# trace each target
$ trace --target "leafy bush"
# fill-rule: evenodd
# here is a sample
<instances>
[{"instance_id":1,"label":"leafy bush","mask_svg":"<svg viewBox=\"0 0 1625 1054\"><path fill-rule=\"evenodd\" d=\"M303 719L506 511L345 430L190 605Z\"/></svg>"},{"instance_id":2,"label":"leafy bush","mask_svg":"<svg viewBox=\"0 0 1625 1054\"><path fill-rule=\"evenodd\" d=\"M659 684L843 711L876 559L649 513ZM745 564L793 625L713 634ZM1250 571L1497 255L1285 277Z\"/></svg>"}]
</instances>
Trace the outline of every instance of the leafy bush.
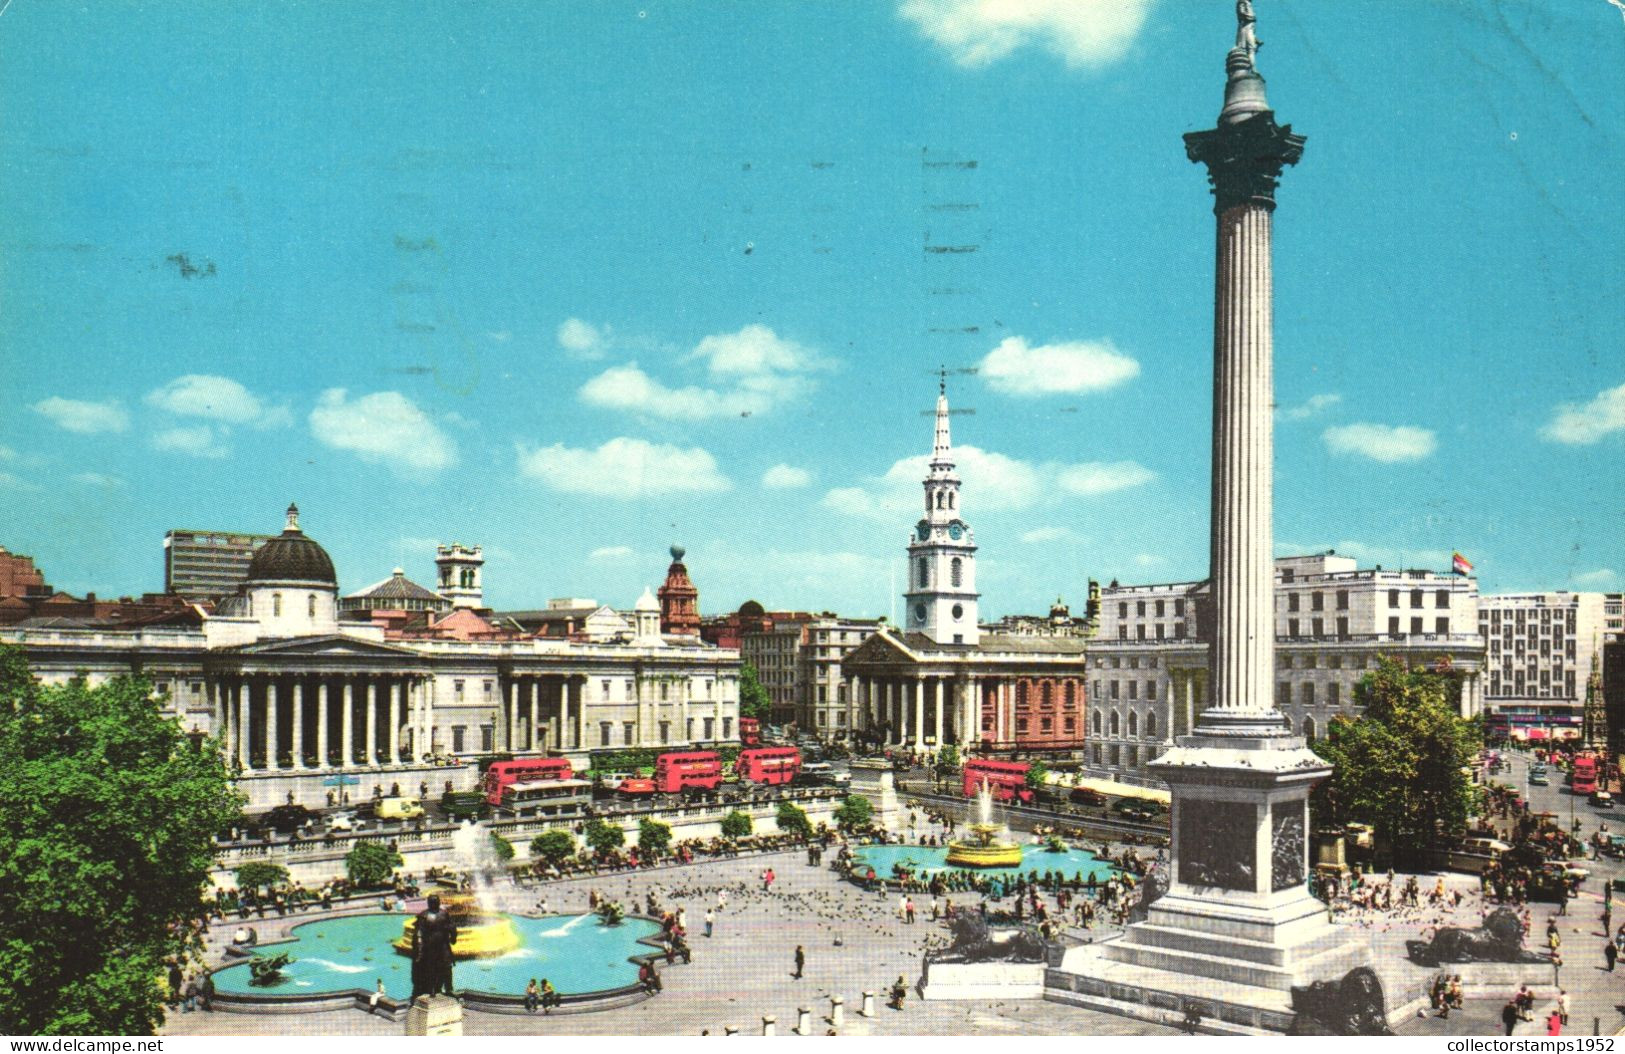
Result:
<instances>
[{"instance_id":1,"label":"leafy bush","mask_svg":"<svg viewBox=\"0 0 1625 1054\"><path fill-rule=\"evenodd\" d=\"M278 888L288 884L290 875L286 868L277 864L260 861L253 861L242 865L234 872L238 889L247 890L257 890L263 888Z\"/></svg>"},{"instance_id":2,"label":"leafy bush","mask_svg":"<svg viewBox=\"0 0 1625 1054\"><path fill-rule=\"evenodd\" d=\"M873 805L867 798L859 795L852 795L847 797L833 815L837 824L842 830L849 831L865 828L870 824L873 816Z\"/></svg>"},{"instance_id":3,"label":"leafy bush","mask_svg":"<svg viewBox=\"0 0 1625 1054\"><path fill-rule=\"evenodd\" d=\"M600 855L606 855L621 848L625 842L625 832L618 826L595 817L586 826L584 833L588 845Z\"/></svg>"},{"instance_id":4,"label":"leafy bush","mask_svg":"<svg viewBox=\"0 0 1625 1054\"><path fill-rule=\"evenodd\" d=\"M753 828L752 816L736 809L723 818L720 824L721 833L723 837L734 840L750 835Z\"/></svg>"},{"instance_id":5,"label":"leafy bush","mask_svg":"<svg viewBox=\"0 0 1625 1054\"><path fill-rule=\"evenodd\" d=\"M560 865L576 853L576 840L570 832L562 829L553 829L544 832L532 839L529 849L533 860L544 861L555 866Z\"/></svg>"},{"instance_id":6,"label":"leafy bush","mask_svg":"<svg viewBox=\"0 0 1625 1054\"><path fill-rule=\"evenodd\" d=\"M665 852L672 840L672 830L669 825L644 817L639 823L638 848L650 857Z\"/></svg>"},{"instance_id":7,"label":"leafy bush","mask_svg":"<svg viewBox=\"0 0 1625 1054\"><path fill-rule=\"evenodd\" d=\"M490 832L490 840L493 854L500 861L511 861L515 855L515 847L509 839L495 832Z\"/></svg>"},{"instance_id":8,"label":"leafy bush","mask_svg":"<svg viewBox=\"0 0 1625 1054\"><path fill-rule=\"evenodd\" d=\"M775 819L779 830L810 837L812 830L810 820L804 810L789 801L781 801L778 806Z\"/></svg>"},{"instance_id":9,"label":"leafy bush","mask_svg":"<svg viewBox=\"0 0 1625 1054\"><path fill-rule=\"evenodd\" d=\"M360 888L376 888L389 884L395 869L401 867L404 862L400 854L385 843L371 840L356 843L345 857L346 872L351 882Z\"/></svg>"}]
</instances>

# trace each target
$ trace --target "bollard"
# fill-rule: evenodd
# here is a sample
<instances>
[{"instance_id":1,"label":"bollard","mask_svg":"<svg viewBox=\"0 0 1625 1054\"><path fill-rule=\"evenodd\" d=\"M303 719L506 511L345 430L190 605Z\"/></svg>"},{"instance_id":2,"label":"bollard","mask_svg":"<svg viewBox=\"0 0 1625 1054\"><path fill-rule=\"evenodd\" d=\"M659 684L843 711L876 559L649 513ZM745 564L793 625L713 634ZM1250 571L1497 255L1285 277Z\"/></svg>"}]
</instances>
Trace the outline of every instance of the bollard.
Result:
<instances>
[{"instance_id":1,"label":"bollard","mask_svg":"<svg viewBox=\"0 0 1625 1054\"><path fill-rule=\"evenodd\" d=\"M762 1018L762 1036L776 1036L776 1015L764 1015Z\"/></svg>"},{"instance_id":2,"label":"bollard","mask_svg":"<svg viewBox=\"0 0 1625 1054\"><path fill-rule=\"evenodd\" d=\"M811 1010L808 1008L798 1008L797 1024L795 1030L798 1035L805 1036L811 1034Z\"/></svg>"},{"instance_id":3,"label":"bollard","mask_svg":"<svg viewBox=\"0 0 1625 1054\"><path fill-rule=\"evenodd\" d=\"M861 1016L868 1018L873 1018L876 1014L876 993L872 991L864 991L862 997L862 1006L860 1012Z\"/></svg>"},{"instance_id":4,"label":"bollard","mask_svg":"<svg viewBox=\"0 0 1625 1054\"><path fill-rule=\"evenodd\" d=\"M734 1036L738 1034L738 1030L737 1026L728 1025L730 1026L725 1026L724 1036Z\"/></svg>"},{"instance_id":5,"label":"bollard","mask_svg":"<svg viewBox=\"0 0 1625 1054\"><path fill-rule=\"evenodd\" d=\"M830 1020L832 1027L838 1029L844 1025L844 997L838 994L830 996L831 1008Z\"/></svg>"}]
</instances>

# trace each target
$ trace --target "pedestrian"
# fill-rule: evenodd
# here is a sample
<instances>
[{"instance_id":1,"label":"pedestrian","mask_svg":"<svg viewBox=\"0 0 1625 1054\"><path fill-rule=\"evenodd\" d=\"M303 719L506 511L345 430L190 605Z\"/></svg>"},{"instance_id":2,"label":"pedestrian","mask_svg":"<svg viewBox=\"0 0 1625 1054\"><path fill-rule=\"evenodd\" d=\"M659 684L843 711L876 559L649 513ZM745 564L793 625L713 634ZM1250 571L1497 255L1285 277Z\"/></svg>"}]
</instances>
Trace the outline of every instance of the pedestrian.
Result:
<instances>
[{"instance_id":1,"label":"pedestrian","mask_svg":"<svg viewBox=\"0 0 1625 1054\"><path fill-rule=\"evenodd\" d=\"M708 909L704 916L704 933L707 938L712 938L715 921L715 914L713 910Z\"/></svg>"},{"instance_id":2,"label":"pedestrian","mask_svg":"<svg viewBox=\"0 0 1625 1054\"><path fill-rule=\"evenodd\" d=\"M1562 1025L1567 1025L1569 1021L1570 1003L1570 998L1565 990L1560 988L1557 1003L1557 1008Z\"/></svg>"},{"instance_id":3,"label":"pedestrian","mask_svg":"<svg viewBox=\"0 0 1625 1054\"><path fill-rule=\"evenodd\" d=\"M182 990L183 997L182 1006L183 1012L193 1012L196 1008L198 997L198 983L195 975L187 977Z\"/></svg>"},{"instance_id":4,"label":"pedestrian","mask_svg":"<svg viewBox=\"0 0 1625 1054\"><path fill-rule=\"evenodd\" d=\"M793 975L794 979L801 979L803 976L806 958L803 946L798 945L795 949L794 958L795 971Z\"/></svg>"},{"instance_id":5,"label":"pedestrian","mask_svg":"<svg viewBox=\"0 0 1625 1054\"><path fill-rule=\"evenodd\" d=\"M1613 973L1619 952L1617 947L1614 942L1610 941L1605 944L1604 953L1607 971Z\"/></svg>"},{"instance_id":6,"label":"pedestrian","mask_svg":"<svg viewBox=\"0 0 1625 1054\"><path fill-rule=\"evenodd\" d=\"M534 1013L538 1008L540 1001L540 991L536 978L532 977L529 980L524 993L524 999L527 1013Z\"/></svg>"},{"instance_id":7,"label":"pedestrian","mask_svg":"<svg viewBox=\"0 0 1625 1054\"><path fill-rule=\"evenodd\" d=\"M199 986L200 1009L205 1012L212 1012L212 1001L215 990L212 974L205 973Z\"/></svg>"},{"instance_id":8,"label":"pedestrian","mask_svg":"<svg viewBox=\"0 0 1625 1054\"><path fill-rule=\"evenodd\" d=\"M1546 1024L1546 1034L1549 1036L1560 1036L1562 1033L1562 1026L1561 1017L1559 1011L1554 1008L1548 1016Z\"/></svg>"},{"instance_id":9,"label":"pedestrian","mask_svg":"<svg viewBox=\"0 0 1625 1054\"><path fill-rule=\"evenodd\" d=\"M897 979L891 987L889 1006L894 1010L903 1011L907 990L907 985L903 975L899 975Z\"/></svg>"},{"instance_id":10,"label":"pedestrian","mask_svg":"<svg viewBox=\"0 0 1625 1054\"><path fill-rule=\"evenodd\" d=\"M550 1014L551 1009L561 1005L562 999L557 991L547 978L543 978L541 982L540 1001L545 1015Z\"/></svg>"},{"instance_id":11,"label":"pedestrian","mask_svg":"<svg viewBox=\"0 0 1625 1054\"><path fill-rule=\"evenodd\" d=\"M915 905L911 897L906 901L906 922L913 925L916 921L916 910Z\"/></svg>"},{"instance_id":12,"label":"pedestrian","mask_svg":"<svg viewBox=\"0 0 1625 1054\"><path fill-rule=\"evenodd\" d=\"M1518 1009L1515 1000L1509 1000L1503 1008L1501 1015L1501 1019L1504 1026L1506 1036L1512 1036L1519 1017Z\"/></svg>"},{"instance_id":13,"label":"pedestrian","mask_svg":"<svg viewBox=\"0 0 1625 1054\"><path fill-rule=\"evenodd\" d=\"M167 990L166 1004L173 1009L182 1000L183 976L179 963L175 961L171 961L168 967L167 976Z\"/></svg>"},{"instance_id":14,"label":"pedestrian","mask_svg":"<svg viewBox=\"0 0 1625 1054\"><path fill-rule=\"evenodd\" d=\"M376 979L375 989L369 998L369 1013L377 1013L380 1003L385 996L384 984L381 977Z\"/></svg>"}]
</instances>

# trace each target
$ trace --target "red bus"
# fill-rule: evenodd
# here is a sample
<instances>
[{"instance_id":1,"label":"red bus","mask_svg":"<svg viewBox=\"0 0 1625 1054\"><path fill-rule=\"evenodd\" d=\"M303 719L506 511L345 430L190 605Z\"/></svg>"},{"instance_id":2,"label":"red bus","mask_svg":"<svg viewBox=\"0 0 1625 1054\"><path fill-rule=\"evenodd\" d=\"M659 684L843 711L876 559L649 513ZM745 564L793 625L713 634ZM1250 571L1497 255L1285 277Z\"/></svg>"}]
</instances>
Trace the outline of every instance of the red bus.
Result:
<instances>
[{"instance_id":1,"label":"red bus","mask_svg":"<svg viewBox=\"0 0 1625 1054\"><path fill-rule=\"evenodd\" d=\"M741 779L770 786L789 784L800 771L802 762L799 749L792 747L757 747L740 751L734 770Z\"/></svg>"},{"instance_id":2,"label":"red bus","mask_svg":"<svg viewBox=\"0 0 1625 1054\"><path fill-rule=\"evenodd\" d=\"M1592 756L1579 756L1574 759L1570 778L1571 794L1591 796L1598 789L1597 776L1597 760Z\"/></svg>"},{"instance_id":3,"label":"red bus","mask_svg":"<svg viewBox=\"0 0 1625 1054\"><path fill-rule=\"evenodd\" d=\"M567 779L574 777L573 766L568 758L530 758L494 762L485 773L481 789L493 809L503 804L503 789L515 783Z\"/></svg>"},{"instance_id":4,"label":"red bus","mask_svg":"<svg viewBox=\"0 0 1625 1054\"><path fill-rule=\"evenodd\" d=\"M994 799L1003 802L1018 800L1023 803L1032 801L1033 793L1025 784L1030 765L1024 762L1013 762L988 759L971 759L965 763L963 773L963 791L967 798L976 797L983 783L989 784Z\"/></svg>"},{"instance_id":5,"label":"red bus","mask_svg":"<svg viewBox=\"0 0 1625 1054\"><path fill-rule=\"evenodd\" d=\"M710 751L696 752L677 752L662 754L656 760L654 778L655 790L664 793L677 793L687 789L715 790L721 783L723 778L722 766L718 753Z\"/></svg>"},{"instance_id":6,"label":"red bus","mask_svg":"<svg viewBox=\"0 0 1625 1054\"><path fill-rule=\"evenodd\" d=\"M751 747L760 745L760 724L758 719L753 717L740 717L739 722L740 743L744 746Z\"/></svg>"}]
</instances>

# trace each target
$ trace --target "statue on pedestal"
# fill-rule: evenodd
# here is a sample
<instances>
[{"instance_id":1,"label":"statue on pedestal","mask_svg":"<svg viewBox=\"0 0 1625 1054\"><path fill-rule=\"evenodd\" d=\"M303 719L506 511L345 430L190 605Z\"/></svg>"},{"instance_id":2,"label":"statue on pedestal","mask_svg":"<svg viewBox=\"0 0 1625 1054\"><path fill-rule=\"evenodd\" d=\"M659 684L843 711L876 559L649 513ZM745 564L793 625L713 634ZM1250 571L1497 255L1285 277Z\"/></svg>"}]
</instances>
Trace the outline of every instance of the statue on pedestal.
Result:
<instances>
[{"instance_id":1,"label":"statue on pedestal","mask_svg":"<svg viewBox=\"0 0 1625 1054\"><path fill-rule=\"evenodd\" d=\"M453 995L453 948L457 935L457 926L450 913L442 909L439 895L429 895L425 910L416 916L411 945L412 971L412 1001L416 1002L420 996L442 994Z\"/></svg>"},{"instance_id":2,"label":"statue on pedestal","mask_svg":"<svg viewBox=\"0 0 1625 1054\"><path fill-rule=\"evenodd\" d=\"M1236 11L1238 26L1235 49L1245 53L1250 67L1256 51L1261 47L1261 42L1257 39L1255 29L1256 18L1250 0L1237 0Z\"/></svg>"}]
</instances>

